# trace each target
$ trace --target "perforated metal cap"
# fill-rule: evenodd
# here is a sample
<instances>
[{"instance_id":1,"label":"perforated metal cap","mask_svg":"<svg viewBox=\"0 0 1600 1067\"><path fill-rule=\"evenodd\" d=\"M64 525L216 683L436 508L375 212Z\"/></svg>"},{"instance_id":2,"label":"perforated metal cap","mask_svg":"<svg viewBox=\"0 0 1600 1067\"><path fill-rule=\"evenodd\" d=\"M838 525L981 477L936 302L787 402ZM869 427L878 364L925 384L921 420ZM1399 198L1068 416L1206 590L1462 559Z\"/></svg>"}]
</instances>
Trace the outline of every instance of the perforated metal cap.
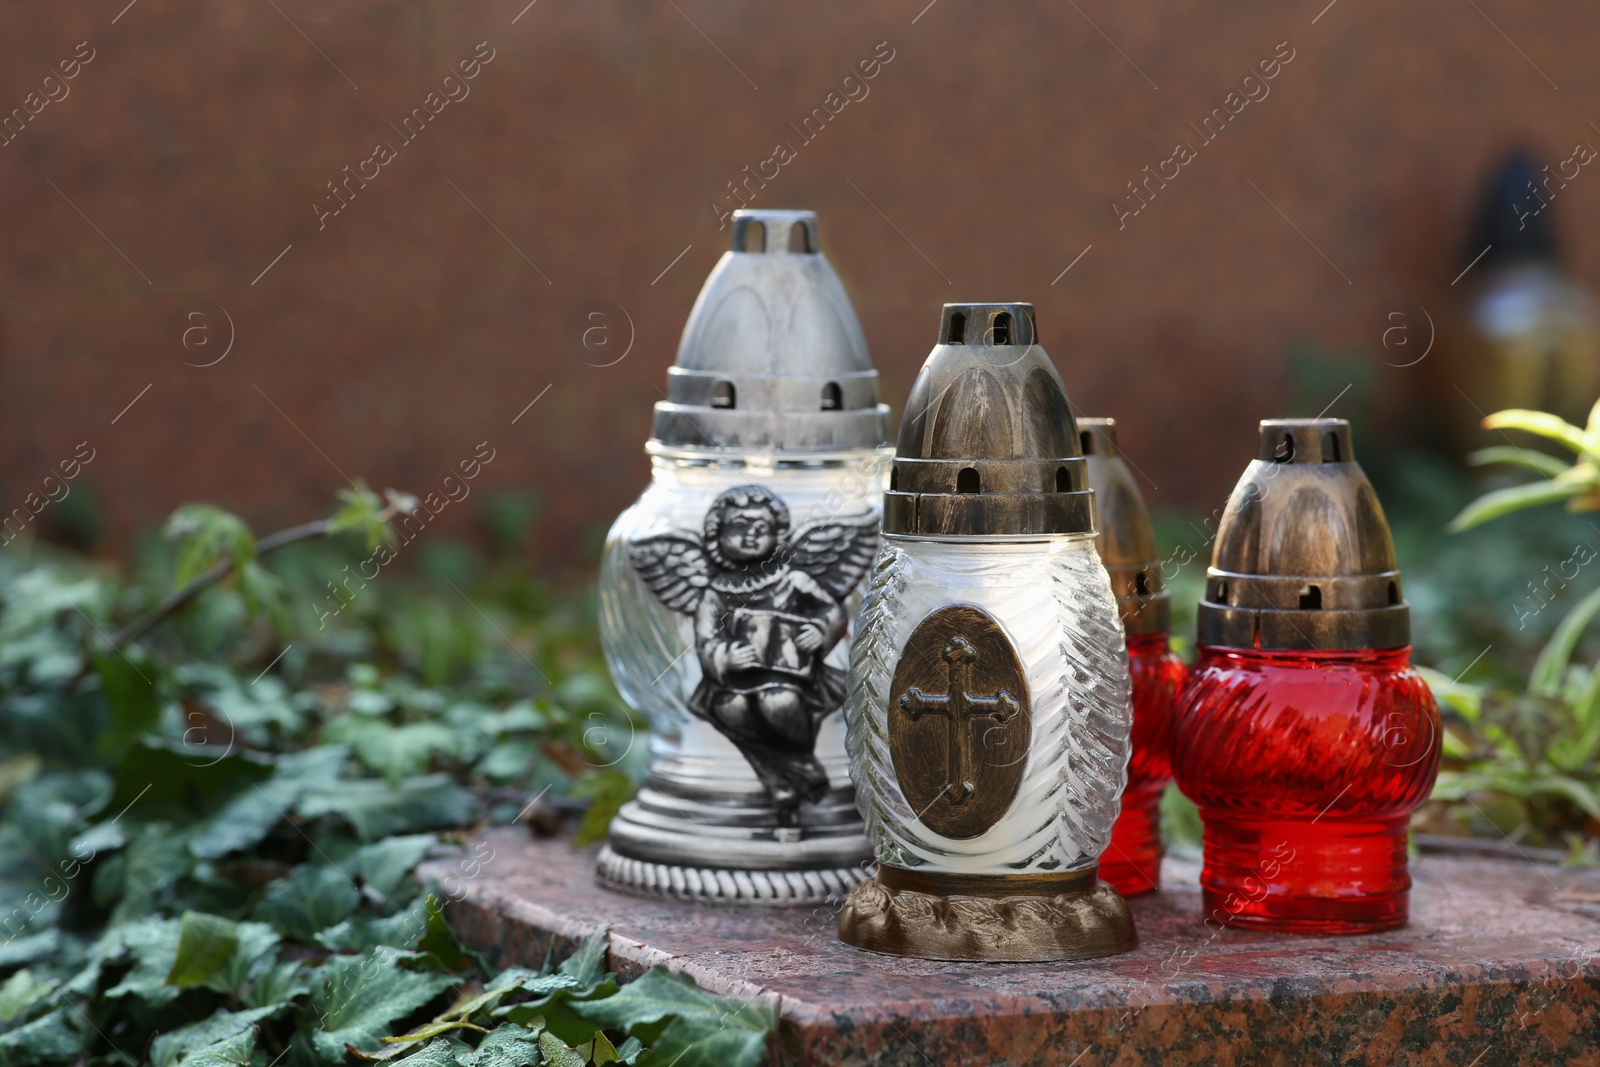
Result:
<instances>
[{"instance_id":1,"label":"perforated metal cap","mask_svg":"<svg viewBox=\"0 0 1600 1067\"><path fill-rule=\"evenodd\" d=\"M1094 491L1098 550L1108 572L1128 634L1164 633L1170 630L1170 599L1161 582L1158 550L1149 513L1132 470L1118 449L1115 419L1086 417L1076 420L1090 487Z\"/></svg>"},{"instance_id":2,"label":"perforated metal cap","mask_svg":"<svg viewBox=\"0 0 1600 1067\"><path fill-rule=\"evenodd\" d=\"M1410 643L1409 609L1401 594L1401 582L1389 529L1375 492L1353 455L1349 423L1336 419L1262 421L1258 458L1250 463L1230 497L1218 528L1213 560L1198 613L1198 638L1201 643L1233 647L1287 650L1327 650L1401 647Z\"/></svg>"},{"instance_id":3,"label":"perforated metal cap","mask_svg":"<svg viewBox=\"0 0 1600 1067\"><path fill-rule=\"evenodd\" d=\"M668 399L655 404L653 443L669 447L748 448L768 450L833 451L880 447L888 443L888 407L878 402L877 379L857 317L838 277L820 249L814 212L749 209L733 212L732 244L706 280L686 323L674 366L668 372Z\"/></svg>"},{"instance_id":4,"label":"perforated metal cap","mask_svg":"<svg viewBox=\"0 0 1600 1067\"><path fill-rule=\"evenodd\" d=\"M1027 303L945 304L938 341L912 387L901 427L885 507L886 533L935 536L1033 535L1093 533L1094 509L1078 435L1062 381L1045 350L1037 344L1034 307Z\"/></svg>"}]
</instances>

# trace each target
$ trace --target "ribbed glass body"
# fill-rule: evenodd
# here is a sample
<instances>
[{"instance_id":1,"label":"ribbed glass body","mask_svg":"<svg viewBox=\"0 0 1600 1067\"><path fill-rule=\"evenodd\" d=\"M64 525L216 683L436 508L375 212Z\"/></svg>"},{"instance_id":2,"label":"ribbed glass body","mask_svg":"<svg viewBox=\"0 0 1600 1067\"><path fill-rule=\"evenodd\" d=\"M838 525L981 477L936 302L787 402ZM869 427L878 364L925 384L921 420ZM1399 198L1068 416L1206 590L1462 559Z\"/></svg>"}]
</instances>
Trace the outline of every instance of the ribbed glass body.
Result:
<instances>
[{"instance_id":1,"label":"ribbed glass body","mask_svg":"<svg viewBox=\"0 0 1600 1067\"><path fill-rule=\"evenodd\" d=\"M1167 633L1129 635L1127 643L1132 685L1133 727L1127 786L1122 795L1120 812L1113 827L1111 841L1100 861L1100 877L1115 887L1124 897L1158 890L1162 853L1159 805L1165 786L1172 777L1171 750L1174 706L1188 672L1183 662L1170 648Z\"/></svg>"},{"instance_id":2,"label":"ribbed glass body","mask_svg":"<svg viewBox=\"0 0 1600 1067\"><path fill-rule=\"evenodd\" d=\"M1172 765L1180 789L1198 805L1205 829L1202 885L1207 919L1222 924L1311 933L1358 933L1403 926L1408 916L1407 828L1410 814L1430 793L1439 763L1439 717L1432 693L1410 663L1410 648L1317 652L1249 650L1201 645L1198 662L1177 704Z\"/></svg>"},{"instance_id":3,"label":"ribbed glass body","mask_svg":"<svg viewBox=\"0 0 1600 1067\"><path fill-rule=\"evenodd\" d=\"M620 695L651 722L652 778L676 781L697 791L760 796L763 790L748 760L731 741L688 707L703 675L692 615L671 608L653 591L630 560L629 545L657 535L683 533L700 536L713 501L726 490L752 483L766 487L788 504L791 534L818 520L864 516L880 517L891 448L779 459L770 453L656 448L652 450L652 480L639 500L619 516L610 531L603 552L598 598L601 645ZM814 751L835 787L848 784L841 716L831 714L820 723ZM842 670L848 663L848 637L831 647L823 661ZM845 599L846 613L853 619L859 591Z\"/></svg>"},{"instance_id":4,"label":"ribbed glass body","mask_svg":"<svg viewBox=\"0 0 1600 1067\"><path fill-rule=\"evenodd\" d=\"M846 739L859 806L879 861L900 868L971 874L1005 874L1092 869L1109 838L1126 772L1131 722L1128 669L1121 619L1092 535L1016 540L959 537L940 539L888 535L872 573L852 650ZM972 605L996 619L1017 654L1027 681L1032 731L1019 790L1003 816L981 835L959 840L940 835L922 823L900 787L891 754L889 698L897 663L914 629L933 612L950 605Z\"/></svg>"}]
</instances>

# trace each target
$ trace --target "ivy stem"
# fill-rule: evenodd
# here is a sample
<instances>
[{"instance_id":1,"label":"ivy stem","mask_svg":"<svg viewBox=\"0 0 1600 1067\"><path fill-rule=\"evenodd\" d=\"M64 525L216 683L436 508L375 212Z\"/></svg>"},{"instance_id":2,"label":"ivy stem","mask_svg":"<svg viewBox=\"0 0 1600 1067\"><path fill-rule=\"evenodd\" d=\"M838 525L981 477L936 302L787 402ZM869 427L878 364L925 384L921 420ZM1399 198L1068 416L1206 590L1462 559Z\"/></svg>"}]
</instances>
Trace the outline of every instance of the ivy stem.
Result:
<instances>
[{"instance_id":1,"label":"ivy stem","mask_svg":"<svg viewBox=\"0 0 1600 1067\"><path fill-rule=\"evenodd\" d=\"M110 649L115 651L140 638L191 602L201 593L233 573L236 565L231 557L217 563L168 596L155 608L126 625L110 638ZM261 538L256 545L255 558L259 558L287 545L328 535L333 531L335 519L325 518L304 523ZM379 521L387 522L399 512L391 504L377 514Z\"/></svg>"}]
</instances>

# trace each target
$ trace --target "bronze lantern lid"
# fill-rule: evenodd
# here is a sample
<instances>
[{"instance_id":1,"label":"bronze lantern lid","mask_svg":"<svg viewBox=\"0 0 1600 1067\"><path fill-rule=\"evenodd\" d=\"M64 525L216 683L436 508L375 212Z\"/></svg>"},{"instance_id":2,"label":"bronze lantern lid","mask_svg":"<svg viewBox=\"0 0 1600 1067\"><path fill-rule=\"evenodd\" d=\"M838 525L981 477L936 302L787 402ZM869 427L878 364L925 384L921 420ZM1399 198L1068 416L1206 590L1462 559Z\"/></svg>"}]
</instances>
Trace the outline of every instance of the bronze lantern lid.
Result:
<instances>
[{"instance_id":1,"label":"bronze lantern lid","mask_svg":"<svg viewBox=\"0 0 1600 1067\"><path fill-rule=\"evenodd\" d=\"M1389 528L1376 494L1353 454L1349 422L1341 419L1262 420L1257 458L1250 463L1230 497L1218 527L1212 563L1198 611L1198 639L1201 644L1270 650L1347 650L1403 647L1410 643L1409 609L1401 594L1401 582Z\"/></svg>"},{"instance_id":2,"label":"bronze lantern lid","mask_svg":"<svg viewBox=\"0 0 1600 1067\"><path fill-rule=\"evenodd\" d=\"M1107 569L1127 634L1166 633L1171 628L1169 595L1161 582L1158 550L1149 513L1131 469L1118 448L1115 419L1082 417L1076 420L1086 465L1089 487L1094 491L1098 550Z\"/></svg>"},{"instance_id":3,"label":"bronze lantern lid","mask_svg":"<svg viewBox=\"0 0 1600 1067\"><path fill-rule=\"evenodd\" d=\"M912 386L903 418L884 510L886 533L917 536L1016 536L1094 533L1094 510L1081 445L1063 384L1045 349L1038 346L1033 305L1025 303L944 304L939 339Z\"/></svg>"},{"instance_id":4,"label":"bronze lantern lid","mask_svg":"<svg viewBox=\"0 0 1600 1067\"><path fill-rule=\"evenodd\" d=\"M819 250L816 214L810 211L742 209L734 212L730 246L706 280L685 325L674 366L669 369L667 398L655 405L652 448L746 448L758 450L828 452L884 447L889 441L889 409L878 401L877 375L852 304L827 257Z\"/></svg>"}]
</instances>

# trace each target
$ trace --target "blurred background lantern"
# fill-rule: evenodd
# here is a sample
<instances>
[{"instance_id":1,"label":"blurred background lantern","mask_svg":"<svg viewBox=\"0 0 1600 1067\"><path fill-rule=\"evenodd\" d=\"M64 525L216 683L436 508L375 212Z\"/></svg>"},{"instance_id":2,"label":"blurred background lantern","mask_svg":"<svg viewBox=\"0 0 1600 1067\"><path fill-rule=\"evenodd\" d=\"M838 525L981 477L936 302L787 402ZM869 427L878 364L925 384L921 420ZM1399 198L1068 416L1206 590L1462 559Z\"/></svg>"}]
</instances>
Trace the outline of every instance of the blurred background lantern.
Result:
<instances>
[{"instance_id":1,"label":"blurred background lantern","mask_svg":"<svg viewBox=\"0 0 1600 1067\"><path fill-rule=\"evenodd\" d=\"M1127 783L1110 842L1101 858L1100 876L1127 897L1159 889L1161 848L1160 800L1171 777L1170 752L1173 706L1186 674L1184 663L1170 648L1171 611L1168 593L1163 587L1159 554L1151 521L1134 474L1118 448L1116 419L1079 418L1077 422L1090 487L1094 492L1097 547L1110 576L1125 630L1132 684L1133 728Z\"/></svg>"}]
</instances>

